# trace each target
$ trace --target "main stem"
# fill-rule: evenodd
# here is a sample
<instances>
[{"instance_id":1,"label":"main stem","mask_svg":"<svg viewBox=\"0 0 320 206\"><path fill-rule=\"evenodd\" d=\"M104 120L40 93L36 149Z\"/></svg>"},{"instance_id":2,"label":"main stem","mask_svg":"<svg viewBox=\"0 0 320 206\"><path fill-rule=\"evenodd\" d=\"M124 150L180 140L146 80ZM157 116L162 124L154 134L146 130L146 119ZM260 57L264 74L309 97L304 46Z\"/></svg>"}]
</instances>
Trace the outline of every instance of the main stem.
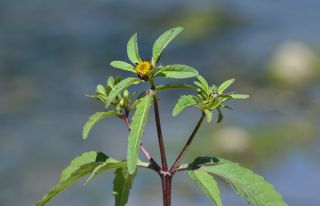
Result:
<instances>
[{"instance_id":1,"label":"main stem","mask_svg":"<svg viewBox=\"0 0 320 206\"><path fill-rule=\"evenodd\" d=\"M161 126L160 115L158 104L157 96L155 92L153 95L154 111L158 138L159 144L160 154L162 166L160 173L161 181L162 185L163 201L163 205L166 206L171 206L171 194L172 180L172 176L168 169L166 155L165 150L164 143ZM156 88L155 83L153 79L150 79L151 86L151 90L155 91Z\"/></svg>"}]
</instances>

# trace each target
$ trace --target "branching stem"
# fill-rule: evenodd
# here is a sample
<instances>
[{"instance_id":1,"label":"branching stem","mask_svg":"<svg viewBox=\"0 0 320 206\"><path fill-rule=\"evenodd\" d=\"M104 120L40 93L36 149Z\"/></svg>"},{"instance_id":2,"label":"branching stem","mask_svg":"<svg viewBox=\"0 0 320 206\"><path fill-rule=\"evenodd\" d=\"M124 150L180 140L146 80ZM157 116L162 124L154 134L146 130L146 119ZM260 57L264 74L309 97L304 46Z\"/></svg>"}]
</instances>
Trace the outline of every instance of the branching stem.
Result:
<instances>
[{"instance_id":1,"label":"branching stem","mask_svg":"<svg viewBox=\"0 0 320 206\"><path fill-rule=\"evenodd\" d=\"M169 171L172 174L174 174L177 170L180 164L180 162L183 158L188 150L193 140L201 125L205 117L205 113L203 111L201 115L201 116L197 124L189 138L181 151Z\"/></svg>"},{"instance_id":2,"label":"branching stem","mask_svg":"<svg viewBox=\"0 0 320 206\"><path fill-rule=\"evenodd\" d=\"M146 158L147 158L151 165L150 167L151 167L160 175L161 168L157 162L153 159L151 155L148 151L143 145L144 144L140 143L140 149ZM130 122L128 116L126 115L123 119L129 131L131 130L130 127Z\"/></svg>"}]
</instances>

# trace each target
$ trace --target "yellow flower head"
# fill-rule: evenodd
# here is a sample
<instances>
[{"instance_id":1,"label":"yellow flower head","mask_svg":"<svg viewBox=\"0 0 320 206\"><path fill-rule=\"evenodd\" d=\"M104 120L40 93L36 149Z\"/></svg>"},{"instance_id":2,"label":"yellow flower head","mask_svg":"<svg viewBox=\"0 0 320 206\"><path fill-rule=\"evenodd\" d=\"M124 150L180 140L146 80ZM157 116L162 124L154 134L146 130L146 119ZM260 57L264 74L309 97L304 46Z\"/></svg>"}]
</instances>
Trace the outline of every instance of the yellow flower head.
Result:
<instances>
[{"instance_id":1,"label":"yellow flower head","mask_svg":"<svg viewBox=\"0 0 320 206\"><path fill-rule=\"evenodd\" d=\"M136 72L140 75L138 76L145 77L149 74L149 73L152 68L152 63L151 65L150 61L146 60L141 60L136 66L135 68Z\"/></svg>"}]
</instances>

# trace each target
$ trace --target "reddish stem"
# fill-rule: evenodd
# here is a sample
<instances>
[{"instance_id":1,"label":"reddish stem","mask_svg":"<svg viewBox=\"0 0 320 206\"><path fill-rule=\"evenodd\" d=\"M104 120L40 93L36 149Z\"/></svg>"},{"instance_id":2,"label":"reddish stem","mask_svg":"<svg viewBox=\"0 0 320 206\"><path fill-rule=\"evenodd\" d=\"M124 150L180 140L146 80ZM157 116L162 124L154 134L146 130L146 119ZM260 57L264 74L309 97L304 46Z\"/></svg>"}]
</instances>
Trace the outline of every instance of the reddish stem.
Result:
<instances>
[{"instance_id":1,"label":"reddish stem","mask_svg":"<svg viewBox=\"0 0 320 206\"><path fill-rule=\"evenodd\" d=\"M165 150L163 138L162 132L160 119L160 115L158 105L157 96L154 94L153 96L154 108L156 124L158 138L159 144L160 152L162 167L162 171L167 172L168 170L166 155Z\"/></svg>"},{"instance_id":2,"label":"reddish stem","mask_svg":"<svg viewBox=\"0 0 320 206\"><path fill-rule=\"evenodd\" d=\"M189 138L183 148L170 169L170 173L174 174L176 171L180 163L180 162L186 153L190 146L194 138L202 123L205 117L205 114L202 112L201 118L199 120L197 124Z\"/></svg>"}]
</instances>

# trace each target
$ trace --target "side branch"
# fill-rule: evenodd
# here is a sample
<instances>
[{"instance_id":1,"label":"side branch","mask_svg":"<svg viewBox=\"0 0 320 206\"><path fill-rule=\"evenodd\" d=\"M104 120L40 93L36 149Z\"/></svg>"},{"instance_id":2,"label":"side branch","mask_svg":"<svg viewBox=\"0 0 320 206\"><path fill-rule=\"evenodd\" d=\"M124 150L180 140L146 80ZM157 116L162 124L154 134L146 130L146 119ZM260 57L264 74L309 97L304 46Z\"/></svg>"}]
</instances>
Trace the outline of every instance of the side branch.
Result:
<instances>
[{"instance_id":1,"label":"side branch","mask_svg":"<svg viewBox=\"0 0 320 206\"><path fill-rule=\"evenodd\" d=\"M174 174L177 170L180 164L180 162L183 158L188 150L193 140L201 125L205 117L205 115L203 111L202 114L197 124L189 138L183 148L170 169L170 173Z\"/></svg>"}]
</instances>

